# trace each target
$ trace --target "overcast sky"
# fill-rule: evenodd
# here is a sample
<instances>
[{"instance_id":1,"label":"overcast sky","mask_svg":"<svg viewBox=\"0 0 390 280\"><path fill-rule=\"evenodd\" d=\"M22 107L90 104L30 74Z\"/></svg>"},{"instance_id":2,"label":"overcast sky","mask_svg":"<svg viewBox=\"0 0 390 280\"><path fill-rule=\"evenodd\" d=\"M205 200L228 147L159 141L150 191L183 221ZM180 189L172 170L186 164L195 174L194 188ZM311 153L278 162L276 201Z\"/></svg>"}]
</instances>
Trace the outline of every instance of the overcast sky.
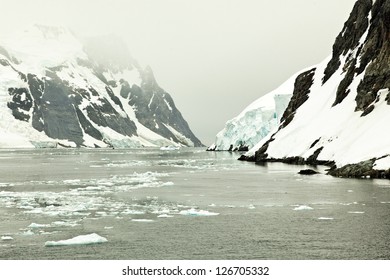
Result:
<instances>
[{"instance_id":1,"label":"overcast sky","mask_svg":"<svg viewBox=\"0 0 390 280\"><path fill-rule=\"evenodd\" d=\"M237 115L250 103L278 86L293 74L301 69L319 62L331 54L334 39L341 30L356 0L283 0L279 1L253 0L48 0L0 0L1 13L0 22L0 31L34 23L67 26L84 35L92 35L114 33L120 36L126 41L133 56L143 66L150 65L154 71L158 84L171 94L177 106L195 134L207 145L212 143L216 134L223 128L226 121Z\"/></svg>"}]
</instances>

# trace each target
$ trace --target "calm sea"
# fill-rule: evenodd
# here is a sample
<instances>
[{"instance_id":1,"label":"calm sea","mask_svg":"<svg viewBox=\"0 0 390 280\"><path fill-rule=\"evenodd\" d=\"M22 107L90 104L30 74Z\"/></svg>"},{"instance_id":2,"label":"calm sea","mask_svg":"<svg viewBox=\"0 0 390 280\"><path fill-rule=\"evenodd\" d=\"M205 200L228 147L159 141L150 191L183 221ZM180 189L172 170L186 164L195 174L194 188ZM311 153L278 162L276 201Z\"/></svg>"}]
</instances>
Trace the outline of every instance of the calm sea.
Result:
<instances>
[{"instance_id":1,"label":"calm sea","mask_svg":"<svg viewBox=\"0 0 390 280\"><path fill-rule=\"evenodd\" d=\"M161 151L156 149L113 150L97 149L37 149L33 150L0 150L0 259L233 259L390 259L390 181L385 180L347 179L334 178L323 174L325 167L318 167L322 174L311 176L298 175L297 171L306 167L274 163L263 165L237 161L239 154L226 152L214 153L206 152L201 149L182 149L175 151ZM108 241L101 244L46 247L45 242L65 240L94 232Z\"/></svg>"}]
</instances>

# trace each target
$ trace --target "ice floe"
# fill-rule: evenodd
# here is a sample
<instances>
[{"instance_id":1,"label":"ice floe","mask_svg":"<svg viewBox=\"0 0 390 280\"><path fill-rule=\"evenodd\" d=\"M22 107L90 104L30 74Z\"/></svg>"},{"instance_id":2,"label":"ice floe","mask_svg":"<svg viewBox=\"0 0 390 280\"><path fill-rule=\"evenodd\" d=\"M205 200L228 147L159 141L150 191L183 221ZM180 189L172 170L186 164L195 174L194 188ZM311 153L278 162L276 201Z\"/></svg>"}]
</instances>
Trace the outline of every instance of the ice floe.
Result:
<instances>
[{"instance_id":1,"label":"ice floe","mask_svg":"<svg viewBox=\"0 0 390 280\"><path fill-rule=\"evenodd\" d=\"M313 208L309 206L305 205L301 205L296 207L292 210L296 211L311 210L313 210Z\"/></svg>"},{"instance_id":2,"label":"ice floe","mask_svg":"<svg viewBox=\"0 0 390 280\"><path fill-rule=\"evenodd\" d=\"M50 225L48 224L42 224L32 223L27 227L30 228L37 228L50 227Z\"/></svg>"},{"instance_id":3,"label":"ice floe","mask_svg":"<svg viewBox=\"0 0 390 280\"><path fill-rule=\"evenodd\" d=\"M175 217L173 215L163 214L156 216L159 218L170 218Z\"/></svg>"},{"instance_id":4,"label":"ice floe","mask_svg":"<svg viewBox=\"0 0 390 280\"><path fill-rule=\"evenodd\" d=\"M95 233L90 234L86 235L81 235L70 239L57 241L49 241L45 242L45 246L50 247L55 246L59 246L80 245L87 245L104 243L108 241L106 238L102 237Z\"/></svg>"},{"instance_id":5,"label":"ice floe","mask_svg":"<svg viewBox=\"0 0 390 280\"><path fill-rule=\"evenodd\" d=\"M150 219L133 219L130 221L137 222L143 222L147 223L154 222L154 220Z\"/></svg>"},{"instance_id":6,"label":"ice floe","mask_svg":"<svg viewBox=\"0 0 390 280\"><path fill-rule=\"evenodd\" d=\"M334 220L334 218L332 217L319 217L318 220Z\"/></svg>"},{"instance_id":7,"label":"ice floe","mask_svg":"<svg viewBox=\"0 0 390 280\"><path fill-rule=\"evenodd\" d=\"M363 214L366 212L360 211L350 211L347 213L352 214Z\"/></svg>"},{"instance_id":8,"label":"ice floe","mask_svg":"<svg viewBox=\"0 0 390 280\"><path fill-rule=\"evenodd\" d=\"M9 236L2 236L1 239L3 241L9 241L13 240L13 237Z\"/></svg>"},{"instance_id":9,"label":"ice floe","mask_svg":"<svg viewBox=\"0 0 390 280\"><path fill-rule=\"evenodd\" d=\"M190 208L192 209L184 210L180 211L179 213L180 215L191 216L216 216L220 213L210 212L206 210L198 210L194 208Z\"/></svg>"}]
</instances>

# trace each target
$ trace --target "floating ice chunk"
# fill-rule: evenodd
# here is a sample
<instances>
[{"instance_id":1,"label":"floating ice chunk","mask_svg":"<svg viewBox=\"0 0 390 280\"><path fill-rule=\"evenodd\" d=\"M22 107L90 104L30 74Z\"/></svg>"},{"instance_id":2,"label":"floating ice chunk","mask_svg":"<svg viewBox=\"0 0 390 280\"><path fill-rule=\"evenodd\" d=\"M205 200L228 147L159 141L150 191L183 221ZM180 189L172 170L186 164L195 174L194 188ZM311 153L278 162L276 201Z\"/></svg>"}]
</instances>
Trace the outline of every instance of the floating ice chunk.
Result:
<instances>
[{"instance_id":1,"label":"floating ice chunk","mask_svg":"<svg viewBox=\"0 0 390 280\"><path fill-rule=\"evenodd\" d=\"M334 220L334 218L332 217L319 217L318 220Z\"/></svg>"},{"instance_id":2,"label":"floating ice chunk","mask_svg":"<svg viewBox=\"0 0 390 280\"><path fill-rule=\"evenodd\" d=\"M63 183L66 184L73 184L71 185L75 184L78 184L82 181L79 179L71 179L67 180L63 180Z\"/></svg>"},{"instance_id":3,"label":"floating ice chunk","mask_svg":"<svg viewBox=\"0 0 390 280\"><path fill-rule=\"evenodd\" d=\"M192 209L184 210L180 211L179 214L189 216L215 216L220 214L218 213L210 212L206 210L197 210L194 208L190 208Z\"/></svg>"},{"instance_id":4,"label":"floating ice chunk","mask_svg":"<svg viewBox=\"0 0 390 280\"><path fill-rule=\"evenodd\" d=\"M366 212L360 211L350 211L347 213L352 214L363 214Z\"/></svg>"},{"instance_id":5,"label":"floating ice chunk","mask_svg":"<svg viewBox=\"0 0 390 280\"><path fill-rule=\"evenodd\" d=\"M213 204L207 205L210 207L216 207L216 204L212 203Z\"/></svg>"},{"instance_id":6,"label":"floating ice chunk","mask_svg":"<svg viewBox=\"0 0 390 280\"><path fill-rule=\"evenodd\" d=\"M128 215L142 215L146 213L144 211L136 210L127 209L123 211L122 210L121 214Z\"/></svg>"},{"instance_id":7,"label":"floating ice chunk","mask_svg":"<svg viewBox=\"0 0 390 280\"><path fill-rule=\"evenodd\" d=\"M151 212L154 214L169 214L170 212L170 210L166 208L162 208L164 209L158 209Z\"/></svg>"},{"instance_id":8,"label":"floating ice chunk","mask_svg":"<svg viewBox=\"0 0 390 280\"><path fill-rule=\"evenodd\" d=\"M25 236L29 236L34 235L36 234L32 231L30 230L26 230L28 231L24 231L23 233L20 233Z\"/></svg>"},{"instance_id":9,"label":"floating ice chunk","mask_svg":"<svg viewBox=\"0 0 390 280\"><path fill-rule=\"evenodd\" d=\"M133 219L130 221L137 222L154 222L154 220L150 219Z\"/></svg>"},{"instance_id":10,"label":"floating ice chunk","mask_svg":"<svg viewBox=\"0 0 390 280\"><path fill-rule=\"evenodd\" d=\"M73 227L75 227L79 225L77 222L78 221L54 221L56 222L52 222L51 225L56 226Z\"/></svg>"},{"instance_id":11,"label":"floating ice chunk","mask_svg":"<svg viewBox=\"0 0 390 280\"><path fill-rule=\"evenodd\" d=\"M156 217L161 218L170 218L174 217L174 216L166 214L162 214Z\"/></svg>"},{"instance_id":12,"label":"floating ice chunk","mask_svg":"<svg viewBox=\"0 0 390 280\"><path fill-rule=\"evenodd\" d=\"M2 236L1 239L3 241L10 241L14 239L10 236Z\"/></svg>"},{"instance_id":13,"label":"floating ice chunk","mask_svg":"<svg viewBox=\"0 0 390 280\"><path fill-rule=\"evenodd\" d=\"M248 209L251 209L252 210L257 208L252 204L251 203L248 207Z\"/></svg>"},{"instance_id":14,"label":"floating ice chunk","mask_svg":"<svg viewBox=\"0 0 390 280\"><path fill-rule=\"evenodd\" d=\"M103 243L108 241L106 238L102 237L95 233L90 234L86 235L81 235L67 240L53 241L49 241L45 242L45 246L49 247L54 246L60 246L79 245L83 245L98 244Z\"/></svg>"},{"instance_id":15,"label":"floating ice chunk","mask_svg":"<svg viewBox=\"0 0 390 280\"><path fill-rule=\"evenodd\" d=\"M32 223L27 227L30 228L39 228L46 227L50 227L50 225L46 224L42 224Z\"/></svg>"},{"instance_id":16,"label":"floating ice chunk","mask_svg":"<svg viewBox=\"0 0 390 280\"><path fill-rule=\"evenodd\" d=\"M162 186L172 186L175 184L172 182L166 182L161 185Z\"/></svg>"},{"instance_id":17,"label":"floating ice chunk","mask_svg":"<svg viewBox=\"0 0 390 280\"><path fill-rule=\"evenodd\" d=\"M292 210L296 211L309 210L313 210L313 208L309 206L303 205L301 205L297 207Z\"/></svg>"},{"instance_id":18,"label":"floating ice chunk","mask_svg":"<svg viewBox=\"0 0 390 280\"><path fill-rule=\"evenodd\" d=\"M353 193L355 191L351 190L346 191L349 193Z\"/></svg>"},{"instance_id":19,"label":"floating ice chunk","mask_svg":"<svg viewBox=\"0 0 390 280\"><path fill-rule=\"evenodd\" d=\"M103 228L108 230L109 229L113 229L115 227L111 226L106 226Z\"/></svg>"}]
</instances>

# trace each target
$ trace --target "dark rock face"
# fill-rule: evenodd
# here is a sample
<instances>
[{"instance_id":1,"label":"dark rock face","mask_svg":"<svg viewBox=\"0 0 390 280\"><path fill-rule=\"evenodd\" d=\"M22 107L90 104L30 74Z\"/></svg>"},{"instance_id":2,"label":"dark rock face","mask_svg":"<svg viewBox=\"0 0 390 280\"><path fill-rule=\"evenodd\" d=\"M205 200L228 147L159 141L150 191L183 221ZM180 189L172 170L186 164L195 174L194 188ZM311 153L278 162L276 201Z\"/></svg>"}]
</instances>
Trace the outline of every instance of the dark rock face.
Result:
<instances>
[{"instance_id":1,"label":"dark rock face","mask_svg":"<svg viewBox=\"0 0 390 280\"><path fill-rule=\"evenodd\" d=\"M310 93L310 89L313 83L313 79L315 72L315 68L312 69L301 74L296 78L294 85L294 90L293 95L282 117L281 122L283 123L283 127L287 126L292 120L296 111L308 98L308 94Z\"/></svg>"},{"instance_id":2,"label":"dark rock face","mask_svg":"<svg viewBox=\"0 0 390 280\"><path fill-rule=\"evenodd\" d=\"M369 160L355 164L349 164L344 166L340 168L336 168L330 171L329 172L330 175L338 177L355 178L359 178L373 175L373 168L374 160Z\"/></svg>"},{"instance_id":3,"label":"dark rock face","mask_svg":"<svg viewBox=\"0 0 390 280\"><path fill-rule=\"evenodd\" d=\"M69 93L68 89L60 83L53 81L46 81L45 88L41 101L41 106L40 111L42 114L42 119L44 127L44 132L50 137L56 139L67 139L74 142L79 146L83 143L83 132L80 126L74 106L68 97Z\"/></svg>"},{"instance_id":4,"label":"dark rock face","mask_svg":"<svg viewBox=\"0 0 390 280\"><path fill-rule=\"evenodd\" d=\"M324 83L332 76L341 65L340 58L341 55L346 55L348 51L353 49L357 47L360 39L367 29L369 23L367 18L369 13L372 6L372 0L358 0L355 5L351 13L349 18L345 24L343 29L341 33L337 36L335 43L333 46L333 55L326 68L324 73L323 82Z\"/></svg>"},{"instance_id":5,"label":"dark rock face","mask_svg":"<svg viewBox=\"0 0 390 280\"><path fill-rule=\"evenodd\" d=\"M374 158L369 160L360 162L355 164L349 164L344 166L340 168L332 168L327 174L337 177L352 178L359 178L382 179L390 179L390 169L384 170L379 170L373 169L374 162L378 159Z\"/></svg>"},{"instance_id":6,"label":"dark rock face","mask_svg":"<svg viewBox=\"0 0 390 280\"><path fill-rule=\"evenodd\" d=\"M372 18L365 44L361 52L361 69L366 69L364 77L358 87L358 93L356 99L356 110L365 110L377 97L378 90L385 88L390 88L390 2L385 0L377 0L372 7Z\"/></svg>"},{"instance_id":7,"label":"dark rock face","mask_svg":"<svg viewBox=\"0 0 390 280\"><path fill-rule=\"evenodd\" d=\"M350 91L349 87L356 76L360 74L365 70L364 78L358 86L356 100L356 111L365 111L376 98L378 90L385 88L390 88L390 59L390 24L389 20L390 14L390 6L389 1L384 0L376 1L373 5L371 0L358 0L355 5L352 12L341 33L339 34L333 47L333 56L328 65L324 73L323 84L329 79L341 65L340 56L345 55L350 51L357 47L362 36L369 29L363 46L360 47L354 57L350 54L345 65L343 66L343 70L347 74L339 85L334 106L342 102ZM372 22L367 19L371 11ZM361 62L357 67L357 61ZM361 116L367 115L367 112Z\"/></svg>"},{"instance_id":8,"label":"dark rock face","mask_svg":"<svg viewBox=\"0 0 390 280\"><path fill-rule=\"evenodd\" d=\"M136 117L141 124L160 135L161 135L168 139L172 139L176 142L188 145L185 140L173 133L168 127L169 126L173 128L180 133L191 140L196 147L203 146L199 139L193 134L188 125L177 108L171 96L161 88L160 88L155 79L152 71L150 67L147 67L143 74L143 81L141 88L137 86L134 86L130 89L129 104L135 108ZM123 84L121 91L121 95L126 97L127 85Z\"/></svg>"},{"instance_id":9,"label":"dark rock face","mask_svg":"<svg viewBox=\"0 0 390 280\"><path fill-rule=\"evenodd\" d=\"M7 104L8 108L10 108L14 117L19 120L25 121L29 121L30 117L28 113L30 110L32 106L32 99L30 94L26 88L21 88L15 89L13 88L9 88L9 93L12 97L12 101Z\"/></svg>"}]
</instances>

